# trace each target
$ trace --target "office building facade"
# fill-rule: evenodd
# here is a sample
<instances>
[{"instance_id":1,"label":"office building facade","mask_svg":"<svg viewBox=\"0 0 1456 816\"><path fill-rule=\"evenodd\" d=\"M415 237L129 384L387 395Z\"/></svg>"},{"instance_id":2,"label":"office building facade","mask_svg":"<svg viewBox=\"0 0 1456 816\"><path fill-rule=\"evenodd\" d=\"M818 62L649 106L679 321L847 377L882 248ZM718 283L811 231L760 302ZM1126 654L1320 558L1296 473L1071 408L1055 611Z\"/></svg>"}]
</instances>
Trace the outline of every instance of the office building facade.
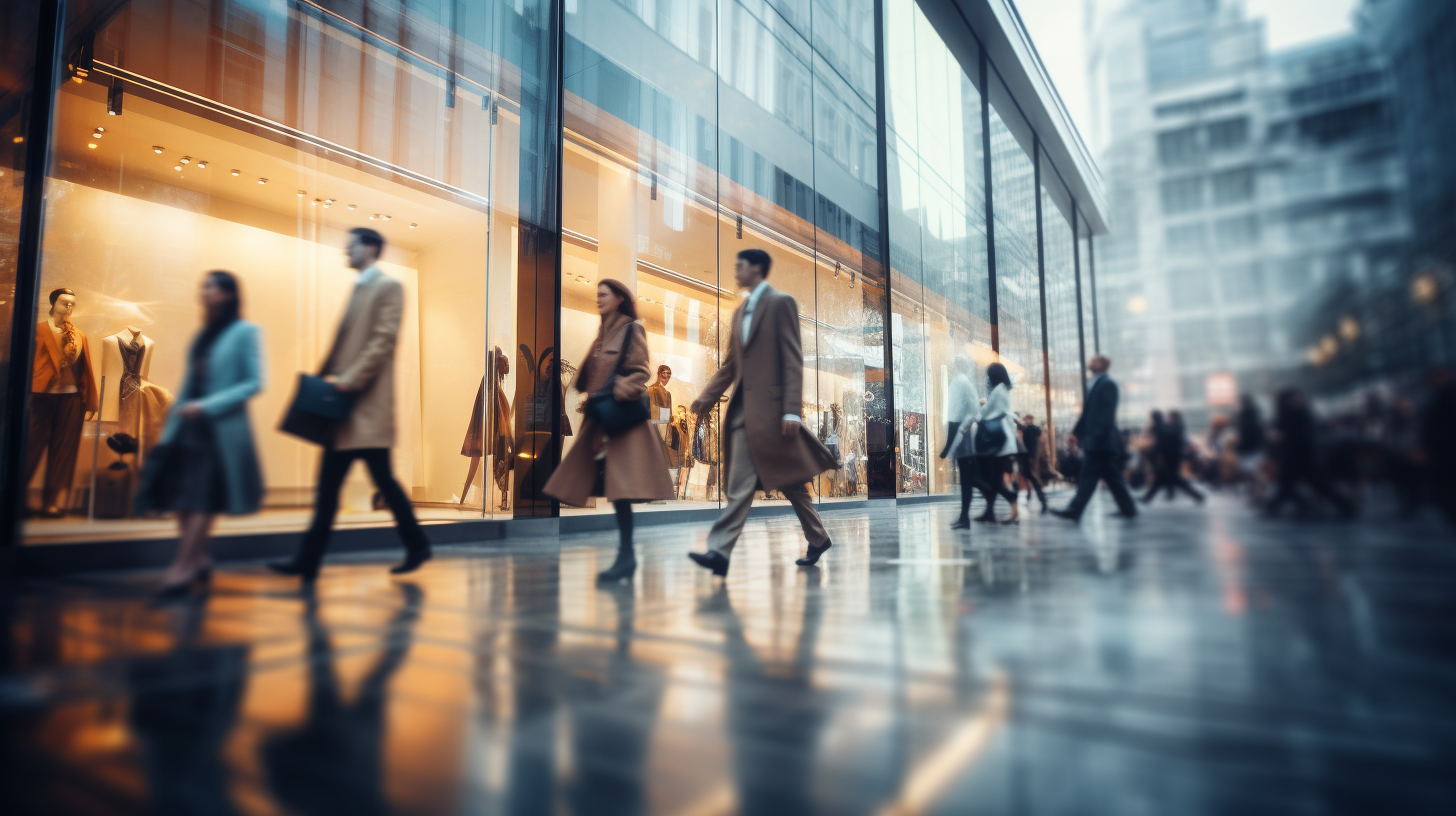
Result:
<instances>
[{"instance_id":1,"label":"office building facade","mask_svg":"<svg viewBox=\"0 0 1456 816\"><path fill-rule=\"evenodd\" d=\"M1410 231L1404 199L1405 176L1394 131L1394 85L1382 59L1364 36L1354 34L1271 55L1265 49L1262 21L1245 19L1241 4L1198 0L1110 0L1095 5L1088 32L1096 141L1108 180L1110 217L1120 228L1099 248L1098 267L1105 345L1129 380L1121 420L1136 427L1152 408L1180 408L1195 426L1233 405L1239 393L1268 394L1281 385L1303 383L1332 344L1353 342L1362 330L1357 318L1325 324L1344 294L1390 276Z\"/></svg>"},{"instance_id":2,"label":"office building facade","mask_svg":"<svg viewBox=\"0 0 1456 816\"><path fill-rule=\"evenodd\" d=\"M954 360L1005 361L1016 382L1015 404L1063 437L1081 399L1081 361L1096 327L1090 304L1092 236L1106 232L1100 179L1009 0L536 1L421 4L143 0L121 3L47 0L7 7L11 31L32 50L11 51L3 136L16 147L3 204L9 298L4 473L13 526L28 543L166 536L165 520L132 518L127 499L176 388L197 321L196 288L207 269L230 269L243 280L245 316L263 326L268 386L251 405L268 492L260 516L223 522L221 532L296 531L308 515L318 452L275 430L298 373L318 366L353 281L340 256L348 228L372 226L389 241L380 266L405 284L406 310L399 342L397 475L444 540L475 523L573 516L540 490L581 424L578 398L565 388L596 332L595 283L613 277L634 288L654 363L671 369L657 423L679 498L654 509L718 507L719 416L685 413L726 350L736 252L763 247L776 259L769 282L799 300L806 371L802 418L840 461L813 486L821 503L955 493L955 471L939 458ZM76 292L75 326L87 334L100 410L58 444L78 451L61 518L33 517L48 463L23 455L51 442L56 424L36 423L29 368L51 290ZM383 520L361 472L345 488L343 525L367 527ZM136 440L136 453L112 443L122 433Z\"/></svg>"}]
</instances>

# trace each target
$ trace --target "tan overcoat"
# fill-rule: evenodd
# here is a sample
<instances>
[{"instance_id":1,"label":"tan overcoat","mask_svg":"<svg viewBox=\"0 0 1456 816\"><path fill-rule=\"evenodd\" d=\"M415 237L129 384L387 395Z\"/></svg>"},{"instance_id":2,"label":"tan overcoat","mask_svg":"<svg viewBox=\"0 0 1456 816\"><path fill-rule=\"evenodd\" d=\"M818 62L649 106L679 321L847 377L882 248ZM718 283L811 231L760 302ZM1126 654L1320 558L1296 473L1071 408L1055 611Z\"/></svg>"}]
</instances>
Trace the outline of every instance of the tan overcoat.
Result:
<instances>
[{"instance_id":1,"label":"tan overcoat","mask_svg":"<svg viewBox=\"0 0 1456 816\"><path fill-rule=\"evenodd\" d=\"M800 422L797 437L785 438L781 432L784 415L800 416L802 409L803 357L797 303L792 296L769 287L759 296L746 344L741 333L746 298L733 314L728 356L707 383L697 401L715 403L730 386L734 388L728 411L743 409L750 453L758 478L759 489L772 490L791 485L801 485L838 464L826 447ZM729 451L733 434L723 433L725 471L732 458ZM720 483L729 483L727 473Z\"/></svg>"},{"instance_id":2,"label":"tan overcoat","mask_svg":"<svg viewBox=\"0 0 1456 816\"><path fill-rule=\"evenodd\" d=\"M390 448L395 444L395 410L394 357L402 319L404 295L402 284L376 268L361 274L340 323L333 346L321 370L321 375L334 375L340 384L358 389L353 412L336 428L333 448L339 450Z\"/></svg>"},{"instance_id":3,"label":"tan overcoat","mask_svg":"<svg viewBox=\"0 0 1456 816\"><path fill-rule=\"evenodd\" d=\"M596 454L605 447L605 497L609 500L659 500L675 498L675 489L669 477L667 452L656 426L644 422L617 437L607 439L591 417L583 418L577 441L563 458L544 488L546 493L569 505L584 506L589 505L597 471ZM620 313L603 330L569 386L585 396L610 385L619 355L625 354L623 365L625 383L623 391L645 396L649 372L649 354L644 331L638 326L628 331L635 324Z\"/></svg>"}]
</instances>

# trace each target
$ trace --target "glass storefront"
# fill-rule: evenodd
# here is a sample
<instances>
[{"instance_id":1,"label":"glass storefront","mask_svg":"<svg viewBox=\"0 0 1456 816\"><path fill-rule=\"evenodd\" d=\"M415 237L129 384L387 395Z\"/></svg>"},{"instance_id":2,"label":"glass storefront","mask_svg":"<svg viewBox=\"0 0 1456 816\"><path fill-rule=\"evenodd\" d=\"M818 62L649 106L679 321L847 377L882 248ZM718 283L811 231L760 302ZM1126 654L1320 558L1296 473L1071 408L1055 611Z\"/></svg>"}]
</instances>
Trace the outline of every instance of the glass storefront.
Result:
<instances>
[{"instance_id":1,"label":"glass storefront","mask_svg":"<svg viewBox=\"0 0 1456 816\"><path fill-rule=\"evenodd\" d=\"M956 358L1008 364L1015 382L1014 409L1044 416L1050 389L1056 427L1079 406L1076 311L1068 192L1047 193L1047 327L1041 322L1032 133L968 28L947 35L911 0L688 0L672 4L609 0L505 0L465 4L136 0L70 4L77 30L61 34L69 72L55 90L34 327L53 322L48 293L74 292L73 327L85 336L98 410L74 424L42 416L47 401L31 399L25 458L14 475L28 485L24 538L39 542L170 535L167 519L131 517L131 494L182 376L187 347L200 322L196 288L208 269L232 270L242 281L245 317L263 327L267 388L250 404L268 491L260 515L221 521L220 532L298 530L310 512L318 450L274 430L301 373L320 365L354 281L341 253L348 229L368 225L389 241L380 267L404 283L407 307L398 344L396 473L427 522L550 515L559 511L538 489L581 425L580 398L565 388L596 333L595 282L615 277L634 289L656 371L655 408L678 498L647 509L712 508L720 504L720 409L695 417L687 410L728 349L725 329L740 299L731 274L737 251L759 246L775 257L770 283L798 299L806 367L802 417L840 462L812 485L819 502L955 493L958 475L935 455L945 443L945 405ZM24 163L17 157L0 180L0 274L13 289ZM36 56L23 48L6 53L0 130L19 147L27 67ZM364 526L388 522L362 469L347 483L340 523ZM994 247L987 245L988 183L995 214ZM7 31L36 28L7 7ZM1043 330L1050 337L1052 372L1043 370ZM7 329L14 303L0 304Z\"/></svg>"}]
</instances>

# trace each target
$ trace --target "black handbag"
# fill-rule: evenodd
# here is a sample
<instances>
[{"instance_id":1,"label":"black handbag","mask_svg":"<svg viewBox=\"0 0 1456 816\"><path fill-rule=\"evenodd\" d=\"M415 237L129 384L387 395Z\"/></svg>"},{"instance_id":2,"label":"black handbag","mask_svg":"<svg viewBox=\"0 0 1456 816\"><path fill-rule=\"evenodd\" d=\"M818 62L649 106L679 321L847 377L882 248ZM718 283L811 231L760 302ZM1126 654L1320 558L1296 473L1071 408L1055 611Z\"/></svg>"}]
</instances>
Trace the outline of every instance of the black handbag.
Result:
<instances>
[{"instance_id":1,"label":"black handbag","mask_svg":"<svg viewBox=\"0 0 1456 816\"><path fill-rule=\"evenodd\" d=\"M630 333L636 325L631 323L628 328L629 334L617 358L612 377L604 387L589 397L586 406L586 412L609 437L614 437L648 421L651 413L650 402L646 395L634 400L617 400L612 392L616 379L622 375L622 364L632 340Z\"/></svg>"},{"instance_id":2,"label":"black handbag","mask_svg":"<svg viewBox=\"0 0 1456 816\"><path fill-rule=\"evenodd\" d=\"M1000 416L989 421L983 419L978 425L975 436L975 449L978 456L996 456L1006 441L1005 431Z\"/></svg>"},{"instance_id":3,"label":"black handbag","mask_svg":"<svg viewBox=\"0 0 1456 816\"><path fill-rule=\"evenodd\" d=\"M326 382L320 377L300 372L295 395L280 425L279 430L312 443L327 447L332 441L337 423L346 418L353 409L356 398L355 394L340 391L331 383Z\"/></svg>"}]
</instances>

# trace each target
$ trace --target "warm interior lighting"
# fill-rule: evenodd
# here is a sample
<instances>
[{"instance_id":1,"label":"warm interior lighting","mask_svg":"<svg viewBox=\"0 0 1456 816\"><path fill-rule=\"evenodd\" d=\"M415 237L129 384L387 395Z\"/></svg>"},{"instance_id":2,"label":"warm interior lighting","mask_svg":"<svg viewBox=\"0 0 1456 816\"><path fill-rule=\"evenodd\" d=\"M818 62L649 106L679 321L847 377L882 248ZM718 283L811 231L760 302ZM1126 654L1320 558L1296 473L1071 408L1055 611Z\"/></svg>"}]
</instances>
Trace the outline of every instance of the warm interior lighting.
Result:
<instances>
[{"instance_id":1,"label":"warm interior lighting","mask_svg":"<svg viewBox=\"0 0 1456 816\"><path fill-rule=\"evenodd\" d=\"M199 169L205 169L207 165L207 161L201 161L201 160L196 163L196 167Z\"/></svg>"},{"instance_id":2,"label":"warm interior lighting","mask_svg":"<svg viewBox=\"0 0 1456 816\"><path fill-rule=\"evenodd\" d=\"M1428 272L1422 272L1412 279L1410 286L1411 299L1418 305L1427 305L1435 300L1439 292L1439 286L1435 274Z\"/></svg>"},{"instance_id":3,"label":"warm interior lighting","mask_svg":"<svg viewBox=\"0 0 1456 816\"><path fill-rule=\"evenodd\" d=\"M1340 336L1347 341L1353 341L1359 338L1361 332L1359 323L1354 317L1346 315L1340 319L1338 326Z\"/></svg>"},{"instance_id":4,"label":"warm interior lighting","mask_svg":"<svg viewBox=\"0 0 1456 816\"><path fill-rule=\"evenodd\" d=\"M184 165L190 164L191 160L189 156L184 156L179 159L179 162Z\"/></svg>"},{"instance_id":5,"label":"warm interior lighting","mask_svg":"<svg viewBox=\"0 0 1456 816\"><path fill-rule=\"evenodd\" d=\"M174 165L174 170L178 171L182 171L182 167L179 163L179 165Z\"/></svg>"},{"instance_id":6,"label":"warm interior lighting","mask_svg":"<svg viewBox=\"0 0 1456 816\"><path fill-rule=\"evenodd\" d=\"M301 190L297 190L296 195L301 198L305 196L307 191L299 189Z\"/></svg>"},{"instance_id":7,"label":"warm interior lighting","mask_svg":"<svg viewBox=\"0 0 1456 816\"><path fill-rule=\"evenodd\" d=\"M353 204L346 205L348 210L352 211L356 209L357 205Z\"/></svg>"},{"instance_id":8,"label":"warm interior lighting","mask_svg":"<svg viewBox=\"0 0 1456 816\"><path fill-rule=\"evenodd\" d=\"M152 148L153 152L157 154L161 154L164 150L163 146L158 146L154 145Z\"/></svg>"},{"instance_id":9,"label":"warm interior lighting","mask_svg":"<svg viewBox=\"0 0 1456 816\"><path fill-rule=\"evenodd\" d=\"M1148 305L1146 298L1140 294L1129 299L1126 306L1128 312L1132 314L1142 314L1146 312Z\"/></svg>"},{"instance_id":10,"label":"warm interior lighting","mask_svg":"<svg viewBox=\"0 0 1456 816\"><path fill-rule=\"evenodd\" d=\"M106 128L99 126L95 128L94 127L94 131L98 133L104 133Z\"/></svg>"},{"instance_id":11,"label":"warm interior lighting","mask_svg":"<svg viewBox=\"0 0 1456 816\"><path fill-rule=\"evenodd\" d=\"M230 171L230 173L233 177L237 177L240 176L240 171L236 169L234 169Z\"/></svg>"},{"instance_id":12,"label":"warm interior lighting","mask_svg":"<svg viewBox=\"0 0 1456 816\"><path fill-rule=\"evenodd\" d=\"M99 130L91 134L92 138L99 139L103 138L103 133Z\"/></svg>"},{"instance_id":13,"label":"warm interior lighting","mask_svg":"<svg viewBox=\"0 0 1456 816\"><path fill-rule=\"evenodd\" d=\"M16 144L20 144L24 142L24 137L20 136L16 136L12 138L12 142Z\"/></svg>"},{"instance_id":14,"label":"warm interior lighting","mask_svg":"<svg viewBox=\"0 0 1456 816\"><path fill-rule=\"evenodd\" d=\"M315 198L312 202L310 202L312 206L316 206L321 203L321 199L319 199Z\"/></svg>"},{"instance_id":15,"label":"warm interior lighting","mask_svg":"<svg viewBox=\"0 0 1456 816\"><path fill-rule=\"evenodd\" d=\"M264 185L269 181L265 178L259 178L256 182L260 185Z\"/></svg>"},{"instance_id":16,"label":"warm interior lighting","mask_svg":"<svg viewBox=\"0 0 1456 816\"><path fill-rule=\"evenodd\" d=\"M410 229L415 229L418 227L417 223L412 223L408 225Z\"/></svg>"},{"instance_id":17,"label":"warm interior lighting","mask_svg":"<svg viewBox=\"0 0 1456 816\"><path fill-rule=\"evenodd\" d=\"M97 148L97 144L93 143L88 143L87 147L90 149L94 149Z\"/></svg>"},{"instance_id":18,"label":"warm interior lighting","mask_svg":"<svg viewBox=\"0 0 1456 816\"><path fill-rule=\"evenodd\" d=\"M381 216L381 220L388 221L392 220L392 216L386 214Z\"/></svg>"}]
</instances>

